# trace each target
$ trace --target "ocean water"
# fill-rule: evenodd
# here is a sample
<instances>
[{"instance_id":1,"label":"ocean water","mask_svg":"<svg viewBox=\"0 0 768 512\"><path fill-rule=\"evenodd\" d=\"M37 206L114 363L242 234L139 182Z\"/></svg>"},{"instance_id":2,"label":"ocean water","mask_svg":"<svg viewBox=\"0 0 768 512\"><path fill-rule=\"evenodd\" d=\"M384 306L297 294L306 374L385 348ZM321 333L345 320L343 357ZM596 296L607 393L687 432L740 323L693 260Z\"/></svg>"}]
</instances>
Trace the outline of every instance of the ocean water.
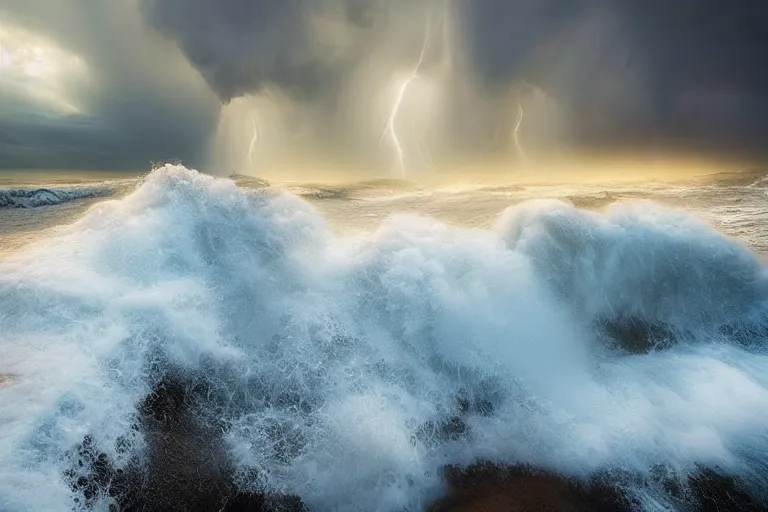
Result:
<instances>
[{"instance_id":1,"label":"ocean water","mask_svg":"<svg viewBox=\"0 0 768 512\"><path fill-rule=\"evenodd\" d=\"M4 171L0 176L0 257L16 251L25 245L35 240L46 237L49 230L54 227L71 223L84 213L91 205L107 197L123 195L135 187L138 179L134 176L116 173L82 172L78 173L24 172L12 172Z\"/></svg>"},{"instance_id":2,"label":"ocean water","mask_svg":"<svg viewBox=\"0 0 768 512\"><path fill-rule=\"evenodd\" d=\"M56 184L37 194L25 183L6 184L0 218L0 436L0 511L72 511L76 497L64 475L73 468L75 447L87 436L119 466L143 451L142 435L135 428L138 405L156 384L157 373L174 371L205 378L209 392L200 419L219 423L243 489L282 491L300 496L312 510L422 510L443 491L440 468L485 459L507 464L529 464L577 477L600 473L629 474L625 489L651 511L673 507L654 479L660 468L681 481L704 465L741 478L758 493L768 491L768 270L768 181L757 175L736 180L630 184L426 187L391 180L347 185L270 185L250 179L218 179L172 165L138 179ZM624 323L660 327L662 341L657 348L630 354L604 326ZM459 408L464 426L460 435L447 435L437 427L455 417ZM109 499L105 496L94 508L107 511Z\"/></svg>"}]
</instances>

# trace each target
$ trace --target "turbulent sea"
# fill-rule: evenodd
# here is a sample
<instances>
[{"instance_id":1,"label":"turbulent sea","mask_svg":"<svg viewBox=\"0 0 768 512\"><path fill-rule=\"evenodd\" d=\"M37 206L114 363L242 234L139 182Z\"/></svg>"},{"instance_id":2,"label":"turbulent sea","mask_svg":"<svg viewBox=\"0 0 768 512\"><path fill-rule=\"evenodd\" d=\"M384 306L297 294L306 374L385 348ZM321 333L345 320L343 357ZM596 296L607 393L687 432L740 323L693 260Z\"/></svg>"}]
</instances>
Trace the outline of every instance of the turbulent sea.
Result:
<instances>
[{"instance_id":1,"label":"turbulent sea","mask_svg":"<svg viewBox=\"0 0 768 512\"><path fill-rule=\"evenodd\" d=\"M273 185L250 178L218 179L179 167L166 167L141 178L38 183L0 182L0 512L107 510L113 499L102 486L86 486L94 462L84 463L83 449L91 447L119 471L146 458L149 442L139 426L142 401L171 376L192 383L196 421L219 433L239 489L296 495L312 510L422 511L445 491L441 469L483 460L511 466L528 465L577 479L609 474L643 511L677 509L670 481L685 487L686 478L704 467L736 477L756 496L768 493L768 223L768 180L757 174L666 183L423 187L399 181L376 181L345 185Z\"/></svg>"}]
</instances>

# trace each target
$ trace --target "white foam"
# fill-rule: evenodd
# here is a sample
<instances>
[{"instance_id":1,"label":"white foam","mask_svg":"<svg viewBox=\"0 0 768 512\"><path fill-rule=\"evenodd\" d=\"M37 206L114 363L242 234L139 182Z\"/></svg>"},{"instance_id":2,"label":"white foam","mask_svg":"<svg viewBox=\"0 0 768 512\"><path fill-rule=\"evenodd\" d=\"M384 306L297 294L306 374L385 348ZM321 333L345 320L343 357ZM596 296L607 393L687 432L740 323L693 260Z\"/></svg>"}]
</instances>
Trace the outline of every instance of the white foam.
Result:
<instances>
[{"instance_id":1,"label":"white foam","mask_svg":"<svg viewBox=\"0 0 768 512\"><path fill-rule=\"evenodd\" d=\"M685 473L696 463L719 464L745 476L768 447L768 354L732 344L717 328L727 323L762 323L766 300L765 274L752 253L687 215L644 204L617 206L602 214L587 213L558 202L524 204L507 211L493 231L458 229L432 220L408 216L393 216L374 232L355 238L337 238L306 202L275 190L241 190L232 183L171 166L156 171L130 196L94 206L85 217L50 240L0 262L0 372L17 375L12 385L0 388L0 510L70 510L72 497L62 475L70 463L65 454L91 433L101 449L121 461L115 441L130 431L136 405L150 389L150 361L207 372L215 388L230 398L213 412L231 425L226 437L243 475L253 467L261 472L260 484L298 494L313 508L338 510L422 508L440 492L439 470L444 464L469 462L478 457L531 463L577 475L608 467L647 472L659 462ZM629 357L605 351L592 322L619 312L691 332L692 340L665 351ZM453 416L458 394L493 404L493 413L468 412L469 437L454 440L426 434L423 425Z\"/></svg>"}]
</instances>

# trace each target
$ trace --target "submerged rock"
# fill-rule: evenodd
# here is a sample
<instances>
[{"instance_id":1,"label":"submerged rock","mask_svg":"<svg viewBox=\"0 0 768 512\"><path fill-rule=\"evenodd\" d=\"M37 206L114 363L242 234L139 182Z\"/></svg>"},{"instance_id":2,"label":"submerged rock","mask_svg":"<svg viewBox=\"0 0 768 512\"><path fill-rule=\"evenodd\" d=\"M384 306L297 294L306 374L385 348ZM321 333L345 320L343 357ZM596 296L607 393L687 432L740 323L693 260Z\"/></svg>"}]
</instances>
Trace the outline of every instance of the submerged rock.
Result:
<instances>
[{"instance_id":1,"label":"submerged rock","mask_svg":"<svg viewBox=\"0 0 768 512\"><path fill-rule=\"evenodd\" d=\"M752 494L743 484L740 480L734 477L718 473L710 469L702 469L696 474L688 478L688 483L692 498L695 503L696 510L703 512L720 512L733 511L756 512L768 512L768 501Z\"/></svg>"},{"instance_id":2,"label":"submerged rock","mask_svg":"<svg viewBox=\"0 0 768 512\"><path fill-rule=\"evenodd\" d=\"M449 490L447 496L435 503L429 508L429 512L472 512L476 511L491 512L537 512L542 511L577 512L587 511L604 512L617 512L633 510L629 501L619 490L598 481L584 483L527 467L503 467L488 463L479 463L464 469L453 467L446 468L445 475Z\"/></svg>"},{"instance_id":3,"label":"submerged rock","mask_svg":"<svg viewBox=\"0 0 768 512\"><path fill-rule=\"evenodd\" d=\"M137 455L125 468L116 468L105 453L99 451L89 435L77 449L76 467L67 472L66 476L77 495L75 502L89 507L105 495L111 497L115 503L112 508L123 512L185 511L196 512L261 512L297 512L306 510L299 497L270 493L241 493L234 482L235 471L223 441L222 432L198 420L194 413L186 381L180 378L167 377L159 382L138 408L138 423L135 427L143 434L146 444L146 451L140 459Z\"/></svg>"},{"instance_id":4,"label":"submerged rock","mask_svg":"<svg viewBox=\"0 0 768 512\"><path fill-rule=\"evenodd\" d=\"M467 420L468 415L489 416L493 413L495 407L491 401L486 398L472 396L465 390L461 390L456 398L456 408L451 415L439 419L427 421L418 427L413 437L413 442L420 442L427 446L434 447L447 441L458 441L470 438L471 430Z\"/></svg>"},{"instance_id":5,"label":"submerged rock","mask_svg":"<svg viewBox=\"0 0 768 512\"><path fill-rule=\"evenodd\" d=\"M428 512L532 512L543 511L580 512L617 512L642 510L642 504L623 491L627 482L632 482L632 487L636 487L643 478L634 478L630 475L614 476L607 474L598 475L587 481L570 479L560 475L524 466L508 467L482 462L466 468L446 467L445 476L448 489L447 495L430 506ZM719 473L711 469L702 468L681 483L669 477L656 482L655 491L648 487L649 495L661 489L664 495L658 497L674 510L708 512L744 511L755 512L768 512L768 501L765 497L750 491L738 478Z\"/></svg>"},{"instance_id":6,"label":"submerged rock","mask_svg":"<svg viewBox=\"0 0 768 512\"><path fill-rule=\"evenodd\" d=\"M237 483L235 468L223 439L226 425L204 420L200 413L201 396L211 393L197 379L165 374L158 377L153 390L137 407L136 436L144 438L144 449L139 450L129 439L117 443L118 453L134 456L120 466L110 459L91 436L87 436L73 453L73 468L65 474L75 495L76 508L86 510L102 504L105 498L113 500L110 510L126 512L184 511L199 512L304 512L308 510L299 497L269 492L243 492ZM587 480L578 480L528 466L503 466L489 462L479 462L467 468L448 467L444 470L447 494L426 509L431 512L515 511L614 512L642 510L642 504L624 489L646 490L674 510L711 512L736 510L768 512L768 500L736 478L712 469L702 468L688 477L662 465L645 475L611 472L600 473ZM472 433L464 417L469 414L491 414L494 405L486 398L463 392L457 397L456 408L443 419L423 424L414 437L423 443L462 442ZM247 477L249 485L259 480L259 474Z\"/></svg>"},{"instance_id":7,"label":"submerged rock","mask_svg":"<svg viewBox=\"0 0 768 512\"><path fill-rule=\"evenodd\" d=\"M618 348L632 354L645 354L655 350L661 350L669 348L674 344L677 335L673 329L661 323L651 323L638 318L628 318L626 319L618 319L606 320L599 323L605 333Z\"/></svg>"},{"instance_id":8,"label":"submerged rock","mask_svg":"<svg viewBox=\"0 0 768 512\"><path fill-rule=\"evenodd\" d=\"M631 354L646 354L650 352L668 349L679 342L696 340L690 332L681 332L666 324L659 322L654 323L635 317L597 321L597 326L608 339L610 344ZM756 321L749 323L726 324L718 327L715 332L730 342L749 349L754 348L763 348L768 337L768 319L761 318Z\"/></svg>"}]
</instances>

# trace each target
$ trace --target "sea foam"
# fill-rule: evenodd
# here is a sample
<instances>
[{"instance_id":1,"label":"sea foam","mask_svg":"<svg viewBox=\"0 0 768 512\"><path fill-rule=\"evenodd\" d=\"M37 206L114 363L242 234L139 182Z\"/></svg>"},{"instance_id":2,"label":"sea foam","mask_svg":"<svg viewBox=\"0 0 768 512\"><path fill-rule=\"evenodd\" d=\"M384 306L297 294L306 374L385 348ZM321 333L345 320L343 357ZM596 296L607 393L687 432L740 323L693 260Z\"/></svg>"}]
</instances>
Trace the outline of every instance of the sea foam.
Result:
<instances>
[{"instance_id":1,"label":"sea foam","mask_svg":"<svg viewBox=\"0 0 768 512\"><path fill-rule=\"evenodd\" d=\"M616 205L601 213L588 213L561 202L528 202L505 211L493 230L460 229L426 218L397 214L367 235L339 238L306 201L270 188L251 190L180 167L169 166L155 171L129 196L96 204L79 221L45 241L0 262L0 372L15 375L12 384L0 388L0 511L72 510L74 496L63 475L73 466L72 450L88 435L118 466L143 452L142 435L134 429L137 406L164 372L182 372L207 382L200 419L220 425L244 490L266 489L296 494L316 510L421 510L442 492L441 467L484 459L506 464L529 464L577 477L604 471L649 476L660 467L682 478L701 465L720 468L765 489L764 453L768 450L768 354L765 350L766 273L753 253L686 214L647 203ZM603 323L629 319L667 327L671 341L665 349L630 354L606 342ZM651 507L665 499L630 479L626 485ZM462 427L445 428L459 414Z\"/></svg>"}]
</instances>

